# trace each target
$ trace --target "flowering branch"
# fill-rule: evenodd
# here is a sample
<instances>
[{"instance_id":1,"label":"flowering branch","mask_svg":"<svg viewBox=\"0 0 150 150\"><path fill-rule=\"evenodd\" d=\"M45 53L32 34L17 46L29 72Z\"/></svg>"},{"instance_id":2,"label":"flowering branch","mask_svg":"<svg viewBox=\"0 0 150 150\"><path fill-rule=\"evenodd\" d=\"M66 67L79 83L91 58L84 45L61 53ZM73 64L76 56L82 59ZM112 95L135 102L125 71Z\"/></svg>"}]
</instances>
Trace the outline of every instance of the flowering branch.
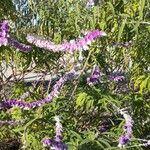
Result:
<instances>
[{"instance_id":1,"label":"flowering branch","mask_svg":"<svg viewBox=\"0 0 150 150\"><path fill-rule=\"evenodd\" d=\"M60 44L55 44L48 40L43 39L45 38L41 38L31 35L27 35L27 37L26 37L28 42L33 44L37 46L38 47L42 48L55 52L63 51L66 52L72 52L78 49L83 49L85 50L89 48L88 46L97 38L99 37L106 36L106 33L102 31L98 30L96 30L94 31L88 32L85 36L75 41L76 40L71 40L71 41ZM28 45L23 44L14 39L10 38L9 37L8 33L9 27L8 22L9 21L5 20L0 23L0 46L5 45L9 45L18 49L23 52L27 52L31 51L32 47Z\"/></svg>"},{"instance_id":2,"label":"flowering branch","mask_svg":"<svg viewBox=\"0 0 150 150\"><path fill-rule=\"evenodd\" d=\"M9 21L5 20L1 22L0 23L0 48L2 45L6 46L8 45L16 48L23 52L27 52L31 51L32 47L28 45L23 44L14 39L10 38L8 32L9 34L9 27L8 22Z\"/></svg>"},{"instance_id":3,"label":"flowering branch","mask_svg":"<svg viewBox=\"0 0 150 150\"><path fill-rule=\"evenodd\" d=\"M120 114L123 115L124 119L125 119L125 123L124 127L125 133L124 134L120 136L119 141L118 147L120 148L124 147L124 145L128 143L130 141L132 134L133 121L130 115L128 114L126 114L128 113L122 110L119 110Z\"/></svg>"},{"instance_id":4,"label":"flowering branch","mask_svg":"<svg viewBox=\"0 0 150 150\"><path fill-rule=\"evenodd\" d=\"M76 74L74 70L71 71L67 73L57 81L53 88L53 89L49 95L45 98L41 100L36 101L31 103L29 103L19 100L13 99L7 100L4 102L0 104L0 109L9 108L16 106L17 106L23 109L30 109L34 108L39 107L42 105L52 102L53 98L58 96L58 95L60 92L61 87L63 86L65 82L72 79Z\"/></svg>"},{"instance_id":5,"label":"flowering branch","mask_svg":"<svg viewBox=\"0 0 150 150\"><path fill-rule=\"evenodd\" d=\"M88 47L95 39L99 37L106 36L106 33L102 31L96 30L94 31L88 32L85 36L75 41L76 40L71 40L71 41L60 44L55 44L48 40L43 39L45 38L41 38L31 35L27 35L27 40L28 42L33 44L37 46L38 47L46 49L50 51L57 52L63 51L64 52L72 52L78 49L78 50L80 49L84 49L84 50L88 49Z\"/></svg>"},{"instance_id":6,"label":"flowering branch","mask_svg":"<svg viewBox=\"0 0 150 150\"><path fill-rule=\"evenodd\" d=\"M55 116L56 124L56 133L55 140L48 138L44 138L42 141L44 147L48 147L51 146L56 150L67 150L68 148L66 144L63 144L61 140L62 140L62 124L60 122L59 116Z\"/></svg>"}]
</instances>

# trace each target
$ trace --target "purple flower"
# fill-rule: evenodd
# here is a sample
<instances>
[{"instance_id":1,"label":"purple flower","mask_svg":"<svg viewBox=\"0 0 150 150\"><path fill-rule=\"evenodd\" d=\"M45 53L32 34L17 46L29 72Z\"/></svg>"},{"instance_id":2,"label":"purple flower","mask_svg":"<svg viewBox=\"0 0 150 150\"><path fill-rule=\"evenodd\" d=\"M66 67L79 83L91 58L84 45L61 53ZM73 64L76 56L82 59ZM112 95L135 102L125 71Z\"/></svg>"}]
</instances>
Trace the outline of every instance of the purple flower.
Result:
<instances>
[{"instance_id":1,"label":"purple flower","mask_svg":"<svg viewBox=\"0 0 150 150\"><path fill-rule=\"evenodd\" d=\"M99 128L99 132L103 133L103 132L107 131L107 127L104 126Z\"/></svg>"},{"instance_id":2,"label":"purple flower","mask_svg":"<svg viewBox=\"0 0 150 150\"><path fill-rule=\"evenodd\" d=\"M8 20L4 20L0 22L0 28L1 30L5 30L7 33L9 29Z\"/></svg>"},{"instance_id":3,"label":"purple flower","mask_svg":"<svg viewBox=\"0 0 150 150\"><path fill-rule=\"evenodd\" d=\"M49 138L44 138L42 141L42 143L44 147L48 147L53 144L53 140L52 140Z\"/></svg>"},{"instance_id":4,"label":"purple flower","mask_svg":"<svg viewBox=\"0 0 150 150\"><path fill-rule=\"evenodd\" d=\"M52 139L48 138L44 138L42 141L43 147L51 147L51 149L60 150L68 150L68 146L67 145L62 143L63 142L58 142Z\"/></svg>"},{"instance_id":5,"label":"purple flower","mask_svg":"<svg viewBox=\"0 0 150 150\"><path fill-rule=\"evenodd\" d=\"M4 20L0 22L0 37L8 37L9 28L8 21L6 20Z\"/></svg>"},{"instance_id":6,"label":"purple flower","mask_svg":"<svg viewBox=\"0 0 150 150\"><path fill-rule=\"evenodd\" d=\"M87 84L91 86L92 85L94 85L98 83L100 79L100 70L98 66L96 65L94 65L92 71L91 76L87 78Z\"/></svg>"},{"instance_id":7,"label":"purple flower","mask_svg":"<svg viewBox=\"0 0 150 150\"><path fill-rule=\"evenodd\" d=\"M126 78L120 73L116 73L118 72L114 73L111 75L110 75L109 79L114 81L117 82L122 81Z\"/></svg>"},{"instance_id":8,"label":"purple flower","mask_svg":"<svg viewBox=\"0 0 150 150\"><path fill-rule=\"evenodd\" d=\"M71 40L70 42L66 42L61 44L55 44L48 40L46 40L43 38L31 35L29 35L27 36L27 40L28 42L33 44L37 46L38 47L42 48L55 52L61 51L66 52L72 52L78 49L78 50L83 49L85 50L89 48L88 47L95 39L99 37L106 36L106 33L102 31L96 30L95 31L89 32L83 37L75 41L76 40Z\"/></svg>"},{"instance_id":9,"label":"purple flower","mask_svg":"<svg viewBox=\"0 0 150 150\"><path fill-rule=\"evenodd\" d=\"M130 138L125 134L126 135L122 135L119 139L119 142L118 147L122 147L124 145L128 143Z\"/></svg>"}]
</instances>

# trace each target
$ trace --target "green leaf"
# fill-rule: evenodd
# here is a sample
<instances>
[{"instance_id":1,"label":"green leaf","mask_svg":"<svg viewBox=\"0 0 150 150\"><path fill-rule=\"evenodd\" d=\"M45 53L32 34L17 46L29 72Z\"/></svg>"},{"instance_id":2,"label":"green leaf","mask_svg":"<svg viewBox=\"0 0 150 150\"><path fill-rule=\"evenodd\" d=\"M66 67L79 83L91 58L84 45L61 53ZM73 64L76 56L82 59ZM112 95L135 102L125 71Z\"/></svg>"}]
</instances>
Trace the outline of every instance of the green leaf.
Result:
<instances>
[{"instance_id":1,"label":"green leaf","mask_svg":"<svg viewBox=\"0 0 150 150\"><path fill-rule=\"evenodd\" d=\"M83 93L85 92L78 94L78 96L76 100L76 107L78 107L83 106L85 102L87 97L87 93Z\"/></svg>"},{"instance_id":2,"label":"green leaf","mask_svg":"<svg viewBox=\"0 0 150 150\"><path fill-rule=\"evenodd\" d=\"M123 20L119 30L117 41L119 44L120 40L120 39L124 30L125 24L126 26L127 18L126 18L124 19Z\"/></svg>"}]
</instances>

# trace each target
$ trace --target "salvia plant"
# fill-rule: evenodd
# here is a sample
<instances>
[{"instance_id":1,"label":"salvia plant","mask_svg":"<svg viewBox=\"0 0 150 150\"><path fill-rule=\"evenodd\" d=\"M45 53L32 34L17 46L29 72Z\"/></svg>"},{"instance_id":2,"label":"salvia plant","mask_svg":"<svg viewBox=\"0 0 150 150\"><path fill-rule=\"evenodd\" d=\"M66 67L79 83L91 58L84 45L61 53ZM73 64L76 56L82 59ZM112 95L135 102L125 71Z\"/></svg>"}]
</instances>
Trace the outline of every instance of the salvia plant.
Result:
<instances>
[{"instance_id":1,"label":"salvia plant","mask_svg":"<svg viewBox=\"0 0 150 150\"><path fill-rule=\"evenodd\" d=\"M112 0L62 0L58 1L54 0L8 0L0 2L0 106L0 149L47 150L116 150L120 149L141 150L145 150L150 148L150 63L150 14L149 10L150 4L149 0L130 1L120 0L116 1Z\"/></svg>"}]
</instances>

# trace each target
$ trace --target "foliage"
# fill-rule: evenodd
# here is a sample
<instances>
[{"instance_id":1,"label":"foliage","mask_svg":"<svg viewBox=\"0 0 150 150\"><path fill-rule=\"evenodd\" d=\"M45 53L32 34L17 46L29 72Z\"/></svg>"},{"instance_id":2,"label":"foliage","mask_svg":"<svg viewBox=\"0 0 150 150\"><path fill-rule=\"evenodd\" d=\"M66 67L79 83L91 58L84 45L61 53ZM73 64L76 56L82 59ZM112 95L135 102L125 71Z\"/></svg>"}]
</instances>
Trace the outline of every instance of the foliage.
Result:
<instances>
[{"instance_id":1,"label":"foliage","mask_svg":"<svg viewBox=\"0 0 150 150\"><path fill-rule=\"evenodd\" d=\"M127 107L134 121L133 134L133 141L130 142L125 149L135 150L146 149L145 147L132 147L132 145L137 145L141 143L135 138L145 139L149 138L148 132L150 129L149 121L150 113L150 55L150 12L149 8L150 4L149 0L134 0L130 1L126 0L100 0L95 2L95 6L90 8L86 8L86 0L61 0L57 1L53 0L24 0L21 2L18 0L13 1L7 0L0 1L0 19L9 19L11 27L10 32L13 37L24 43L28 43L25 38L27 34L34 34L45 37L55 43L62 43L66 40L76 39L84 34L85 31L97 29L101 29L107 33L107 37L99 38L91 45L89 50L83 52L84 59L82 65L83 72L78 79L68 82L61 90L61 94L50 103L31 110L24 110L15 107L8 110L0 110L0 120L22 119L26 120L24 124L20 126L3 126L0 130L0 137L1 141L7 138L18 138L26 149L40 150L47 149L42 147L41 141L45 136L54 137L54 130L55 122L52 118L56 115L60 115L63 127L63 142L68 145L69 150L90 150L117 149L118 139L123 132L122 128L124 123L122 116L117 113L112 104L120 108ZM24 93L29 92L29 96L25 98L25 101L31 102L45 97L49 93L58 77L59 77L74 66L69 61L73 58L78 62L79 53L75 52L74 54L58 53L49 52L34 46L31 52L27 53L20 52L11 47L3 46L0 49L0 68L1 74L0 81L0 87L1 101L12 98L19 99ZM97 64L104 75L101 76L101 80L96 86L90 86L85 82L94 64ZM29 72L43 73L43 76L49 73L54 79L46 81L44 78L38 80L26 82L23 78ZM109 79L109 77L112 73L117 71L121 72L125 75L125 80L120 82L116 82ZM5 78L6 74L2 72L4 61L6 64L6 68L10 68L13 70L11 76ZM128 47L117 46L117 43L123 43L131 41ZM61 58L67 58L68 62L63 65L60 61ZM107 130L104 132L100 131L103 127ZM18 73L21 76L16 79Z\"/></svg>"}]
</instances>

